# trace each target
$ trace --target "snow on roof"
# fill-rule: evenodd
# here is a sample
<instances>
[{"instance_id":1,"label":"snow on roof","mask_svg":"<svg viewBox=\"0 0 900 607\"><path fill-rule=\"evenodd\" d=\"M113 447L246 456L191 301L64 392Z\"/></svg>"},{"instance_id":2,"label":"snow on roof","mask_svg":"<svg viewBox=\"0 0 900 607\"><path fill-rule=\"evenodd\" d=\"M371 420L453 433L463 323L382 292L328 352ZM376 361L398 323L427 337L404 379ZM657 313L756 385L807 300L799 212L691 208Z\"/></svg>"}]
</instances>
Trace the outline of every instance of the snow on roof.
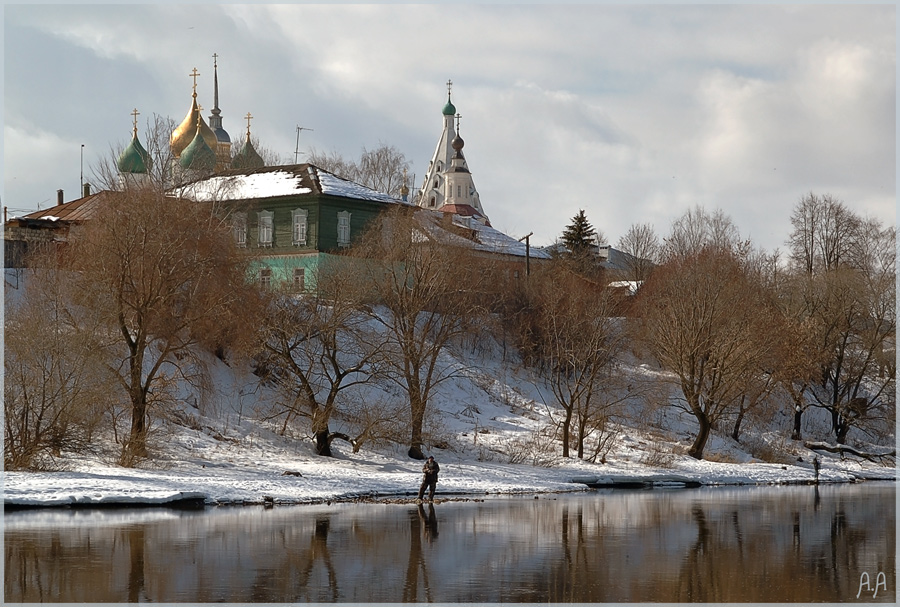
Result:
<instances>
[{"instance_id":1,"label":"snow on roof","mask_svg":"<svg viewBox=\"0 0 900 607\"><path fill-rule=\"evenodd\" d=\"M220 175L215 175L203 180L187 185L181 195L199 202L206 202L218 200L244 200L262 198L268 198L313 193L312 187L304 185L299 175L292 171L279 170L256 173L243 173Z\"/></svg>"},{"instance_id":2,"label":"snow on roof","mask_svg":"<svg viewBox=\"0 0 900 607\"><path fill-rule=\"evenodd\" d=\"M471 230L472 238L468 238L446 228L441 224L445 217L443 211L428 211L426 216L430 221L430 225L425 226L433 237L449 244L454 244L458 246L468 246L480 251L522 257L526 257L526 244L472 218L452 215L452 224L458 228ZM549 259L550 255L531 246L527 254L530 258L539 259Z\"/></svg>"},{"instance_id":3,"label":"snow on roof","mask_svg":"<svg viewBox=\"0 0 900 607\"><path fill-rule=\"evenodd\" d=\"M310 171L316 170L318 174L318 180L323 194L381 202L394 203L400 203L400 200L386 194L381 193L361 185L338 177L323 170L311 166Z\"/></svg>"},{"instance_id":4,"label":"snow on roof","mask_svg":"<svg viewBox=\"0 0 900 607\"><path fill-rule=\"evenodd\" d=\"M231 200L247 200L311 194L317 193L354 199L388 203L401 203L398 199L337 176L313 165L303 164L244 170L232 170L193 182L181 188L180 194L185 197L200 202Z\"/></svg>"}]
</instances>

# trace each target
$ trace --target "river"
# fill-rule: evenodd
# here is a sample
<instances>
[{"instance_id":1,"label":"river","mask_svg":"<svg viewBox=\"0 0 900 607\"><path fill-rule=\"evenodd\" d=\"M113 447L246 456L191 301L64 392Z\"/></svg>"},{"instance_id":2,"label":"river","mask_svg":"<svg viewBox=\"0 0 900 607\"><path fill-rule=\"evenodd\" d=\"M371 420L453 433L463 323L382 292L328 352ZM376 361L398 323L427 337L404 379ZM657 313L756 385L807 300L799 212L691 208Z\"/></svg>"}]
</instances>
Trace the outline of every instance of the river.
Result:
<instances>
[{"instance_id":1,"label":"river","mask_svg":"<svg viewBox=\"0 0 900 607\"><path fill-rule=\"evenodd\" d=\"M522 602L893 602L896 597L896 487L894 483L862 483L850 485L771 487L730 487L666 490L600 490L585 493L441 501L435 504L382 503L260 507L222 507L191 511L163 509L34 510L5 512L5 602Z\"/></svg>"}]
</instances>

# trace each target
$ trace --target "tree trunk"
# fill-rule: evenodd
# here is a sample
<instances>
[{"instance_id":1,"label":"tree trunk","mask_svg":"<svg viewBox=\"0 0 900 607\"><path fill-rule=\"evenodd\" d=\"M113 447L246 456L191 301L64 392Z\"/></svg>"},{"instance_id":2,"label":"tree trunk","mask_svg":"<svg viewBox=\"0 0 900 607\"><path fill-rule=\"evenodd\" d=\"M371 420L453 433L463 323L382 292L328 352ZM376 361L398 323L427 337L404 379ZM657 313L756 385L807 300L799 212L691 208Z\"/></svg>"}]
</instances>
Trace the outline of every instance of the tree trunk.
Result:
<instances>
[{"instance_id":1,"label":"tree trunk","mask_svg":"<svg viewBox=\"0 0 900 607\"><path fill-rule=\"evenodd\" d=\"M314 432L316 447L316 451L317 455L328 457L332 457L332 452L330 447L329 430L327 425L323 428L318 429Z\"/></svg>"},{"instance_id":2,"label":"tree trunk","mask_svg":"<svg viewBox=\"0 0 900 607\"><path fill-rule=\"evenodd\" d=\"M802 440L801 435L802 408L798 406L795 409L793 430L791 438L794 440Z\"/></svg>"},{"instance_id":3,"label":"tree trunk","mask_svg":"<svg viewBox=\"0 0 900 607\"><path fill-rule=\"evenodd\" d=\"M572 410L572 405L566 408L566 414L562 426L562 442L563 448L562 453L563 457L569 458L569 442L571 430Z\"/></svg>"},{"instance_id":4,"label":"tree trunk","mask_svg":"<svg viewBox=\"0 0 900 607\"><path fill-rule=\"evenodd\" d=\"M411 426L410 447L408 453L409 457L420 460L426 459L421 449L422 442L425 406L417 390L411 392L410 396L411 416Z\"/></svg>"},{"instance_id":5,"label":"tree trunk","mask_svg":"<svg viewBox=\"0 0 900 607\"><path fill-rule=\"evenodd\" d=\"M145 458L147 455L146 442L147 426L146 428L147 406L146 399L142 393L132 396L132 414L130 434L123 447L122 456L122 464L129 467L133 464L134 458Z\"/></svg>"},{"instance_id":6,"label":"tree trunk","mask_svg":"<svg viewBox=\"0 0 900 607\"><path fill-rule=\"evenodd\" d=\"M701 409L694 409L694 413L699 423L699 427L697 435L687 454L701 461L703 457L703 452L710 433L711 427L708 417Z\"/></svg>"}]
</instances>

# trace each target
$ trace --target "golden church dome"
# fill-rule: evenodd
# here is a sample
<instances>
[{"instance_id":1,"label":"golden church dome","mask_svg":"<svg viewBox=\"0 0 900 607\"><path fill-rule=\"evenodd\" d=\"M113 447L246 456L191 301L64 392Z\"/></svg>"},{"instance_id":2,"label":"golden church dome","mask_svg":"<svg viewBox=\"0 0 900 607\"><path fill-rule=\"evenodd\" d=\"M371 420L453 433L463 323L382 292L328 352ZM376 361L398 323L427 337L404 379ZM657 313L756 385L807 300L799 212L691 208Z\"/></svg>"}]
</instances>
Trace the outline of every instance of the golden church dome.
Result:
<instances>
[{"instance_id":1,"label":"golden church dome","mask_svg":"<svg viewBox=\"0 0 900 607\"><path fill-rule=\"evenodd\" d=\"M175 157L179 158L182 152L193 140L199 127L201 136L207 145L213 150L217 150L217 138L214 132L203 119L200 113L200 108L197 103L196 78L199 74L195 67L191 75L194 79L191 108L182 122L172 133L170 141L171 148Z\"/></svg>"},{"instance_id":2,"label":"golden church dome","mask_svg":"<svg viewBox=\"0 0 900 607\"><path fill-rule=\"evenodd\" d=\"M194 94L191 107L187 115L179 126L172 132L171 139L171 147L173 153L176 158L180 157L181 153L193 140L199 127L201 136L205 142L211 149L215 150L217 145L217 138L215 134L203 119L200 113L200 109L196 101L196 94Z\"/></svg>"}]
</instances>

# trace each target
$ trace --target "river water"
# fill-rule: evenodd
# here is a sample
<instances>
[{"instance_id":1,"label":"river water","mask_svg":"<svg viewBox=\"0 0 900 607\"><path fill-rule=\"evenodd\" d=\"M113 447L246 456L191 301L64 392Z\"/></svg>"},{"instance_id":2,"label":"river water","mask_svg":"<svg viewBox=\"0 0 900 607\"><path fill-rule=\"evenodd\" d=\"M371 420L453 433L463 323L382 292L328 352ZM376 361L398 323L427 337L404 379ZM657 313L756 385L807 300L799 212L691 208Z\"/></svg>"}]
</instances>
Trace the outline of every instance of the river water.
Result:
<instances>
[{"instance_id":1,"label":"river water","mask_svg":"<svg viewBox=\"0 0 900 607\"><path fill-rule=\"evenodd\" d=\"M585 493L442 502L422 505L390 503L299 506L209 508L199 511L154 509L50 510L5 512L5 602L606 602L894 602L896 595L896 486L892 483L865 483L853 485L717 488L670 490L602 490Z\"/></svg>"}]
</instances>

